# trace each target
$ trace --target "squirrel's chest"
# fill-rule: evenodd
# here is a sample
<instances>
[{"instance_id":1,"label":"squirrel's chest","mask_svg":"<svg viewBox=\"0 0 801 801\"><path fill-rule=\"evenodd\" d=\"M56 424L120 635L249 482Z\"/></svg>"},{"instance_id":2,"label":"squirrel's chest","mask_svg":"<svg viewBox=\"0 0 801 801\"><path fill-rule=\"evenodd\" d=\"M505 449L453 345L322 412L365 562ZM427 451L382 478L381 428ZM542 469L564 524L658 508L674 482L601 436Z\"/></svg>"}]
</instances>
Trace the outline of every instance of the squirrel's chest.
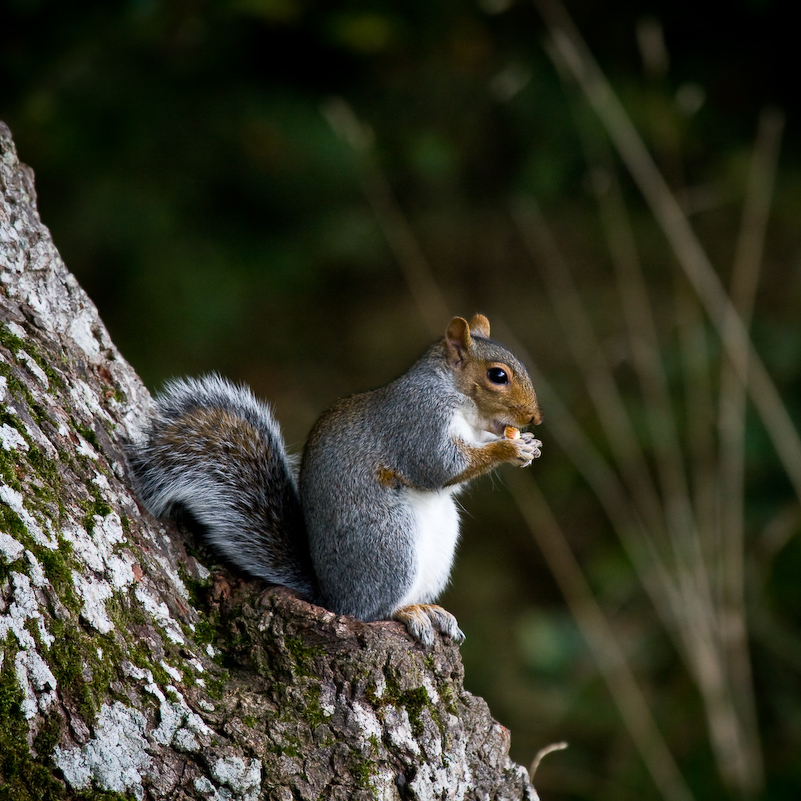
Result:
<instances>
[{"instance_id":1,"label":"squirrel's chest","mask_svg":"<svg viewBox=\"0 0 801 801\"><path fill-rule=\"evenodd\" d=\"M399 605L432 602L445 587L449 577L459 533L459 515L452 491L444 490L435 492L408 490L408 505L413 517L413 530L415 542L416 569L410 588Z\"/></svg>"}]
</instances>

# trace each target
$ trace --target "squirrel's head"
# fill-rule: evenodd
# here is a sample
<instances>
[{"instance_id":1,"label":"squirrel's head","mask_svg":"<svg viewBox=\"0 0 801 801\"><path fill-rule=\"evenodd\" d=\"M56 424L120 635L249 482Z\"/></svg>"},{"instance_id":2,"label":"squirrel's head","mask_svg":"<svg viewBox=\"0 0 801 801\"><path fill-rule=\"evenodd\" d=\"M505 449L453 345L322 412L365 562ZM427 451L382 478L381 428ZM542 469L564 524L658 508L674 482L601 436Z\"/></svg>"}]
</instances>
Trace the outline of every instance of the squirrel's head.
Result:
<instances>
[{"instance_id":1,"label":"squirrel's head","mask_svg":"<svg viewBox=\"0 0 801 801\"><path fill-rule=\"evenodd\" d=\"M526 369L514 355L500 344L490 339L490 324L485 316L476 313L469 323L461 317L453 317L447 329L444 340L447 362L452 372L457 389L473 401L488 430L500 436L506 426L523 427L542 422L542 416L535 391Z\"/></svg>"}]
</instances>

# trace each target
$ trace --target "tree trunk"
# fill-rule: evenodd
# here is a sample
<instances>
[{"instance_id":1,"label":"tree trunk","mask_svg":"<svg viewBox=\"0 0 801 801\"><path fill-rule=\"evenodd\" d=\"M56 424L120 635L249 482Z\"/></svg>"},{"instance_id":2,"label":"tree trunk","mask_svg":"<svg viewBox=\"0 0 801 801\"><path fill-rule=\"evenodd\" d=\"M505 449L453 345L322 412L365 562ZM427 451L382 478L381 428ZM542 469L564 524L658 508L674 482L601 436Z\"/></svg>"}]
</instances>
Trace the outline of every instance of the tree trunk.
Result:
<instances>
[{"instance_id":1,"label":"tree trunk","mask_svg":"<svg viewBox=\"0 0 801 801\"><path fill-rule=\"evenodd\" d=\"M536 799L525 770L508 759L509 733L492 719L484 701L465 692L459 648L441 640L427 653L394 622L366 624L305 603L288 591L209 572L187 549L182 532L141 512L128 485L123 445L151 404L147 390L114 346L93 305L63 263L36 211L32 172L18 161L8 129L0 122L0 615L0 799L131 797L139 799Z\"/></svg>"}]
</instances>

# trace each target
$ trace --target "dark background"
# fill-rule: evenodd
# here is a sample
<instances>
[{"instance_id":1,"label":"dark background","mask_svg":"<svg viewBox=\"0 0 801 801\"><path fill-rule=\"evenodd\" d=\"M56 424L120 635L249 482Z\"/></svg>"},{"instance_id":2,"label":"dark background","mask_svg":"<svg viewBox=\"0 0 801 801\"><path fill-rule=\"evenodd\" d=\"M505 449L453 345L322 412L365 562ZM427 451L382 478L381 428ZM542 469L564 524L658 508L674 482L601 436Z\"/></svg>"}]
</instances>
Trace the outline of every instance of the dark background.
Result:
<instances>
[{"instance_id":1,"label":"dark background","mask_svg":"<svg viewBox=\"0 0 801 801\"><path fill-rule=\"evenodd\" d=\"M534 5L514 0L471 2L310 2L306 0L66 2L5 0L0 11L0 116L11 128L22 160L34 168L40 211L69 267L96 302L115 342L153 390L168 376L214 370L248 382L273 404L296 451L315 418L334 398L381 384L401 373L432 338L379 221L410 226L453 315L480 311L509 327L604 456L611 451L557 321L539 262L528 254L511 210L516 201L535 199L570 269L639 434L644 416L589 172L588 149L613 164L612 149L577 88L552 64L544 24ZM801 266L797 36L792 4L754 0L717 7L685 2L603 3L584 0L568 4L572 16L676 192L725 284L730 273L759 113L769 105L785 113L785 128L754 318L753 337L796 423L801 419ZM469 637L463 648L467 688L486 697L495 716L512 731L512 757L526 765L541 746L567 739L571 749L546 758L535 782L544 799L608 799L660 797L535 542L506 489L509 467L462 495L466 511L463 542L446 599ZM724 775L710 742L703 695L597 499L562 449L545 403L544 456L525 473L549 501L604 611L686 781L699 799L739 798L738 782ZM801 650L798 646L801 554L798 504L757 416L749 412L745 444L746 597L758 736L766 770L753 796L795 799L801 784ZM664 238L625 171L617 165L657 321L680 430L716 433L714 420L699 422L682 359L678 308L696 310L703 369L717 376L721 347L696 306ZM339 98L372 133L367 151L355 151L328 121ZM662 70L643 66L642 32L661 32L670 63ZM364 181L386 181L391 199L371 203ZM691 442L685 459L688 476L697 471Z\"/></svg>"}]
</instances>

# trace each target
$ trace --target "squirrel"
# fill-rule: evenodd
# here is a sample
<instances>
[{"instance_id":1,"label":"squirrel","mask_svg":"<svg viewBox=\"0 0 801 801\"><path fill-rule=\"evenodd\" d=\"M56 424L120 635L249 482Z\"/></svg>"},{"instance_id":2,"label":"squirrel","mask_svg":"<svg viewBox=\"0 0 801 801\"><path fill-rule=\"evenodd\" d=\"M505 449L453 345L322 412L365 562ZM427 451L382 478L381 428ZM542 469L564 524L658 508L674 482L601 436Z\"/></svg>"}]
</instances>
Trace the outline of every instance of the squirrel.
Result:
<instances>
[{"instance_id":1,"label":"squirrel","mask_svg":"<svg viewBox=\"0 0 801 801\"><path fill-rule=\"evenodd\" d=\"M410 369L389 385L337 401L314 424L303 453L298 478L278 425L268 405L256 399L250 390L211 373L198 379L172 379L162 391L140 440L129 448L129 459L139 499L154 516L185 514L198 523L211 547L245 573L297 590L303 597L336 613L352 615L364 621L395 619L426 647L432 647L436 630L460 644L465 638L453 615L433 603L448 582L458 537L459 518L455 495L472 479L507 462L524 468L541 455L541 442L519 428L542 422L537 397L526 369L511 352L490 338L489 320L477 313L470 321L454 316L445 333Z\"/></svg>"}]
</instances>

